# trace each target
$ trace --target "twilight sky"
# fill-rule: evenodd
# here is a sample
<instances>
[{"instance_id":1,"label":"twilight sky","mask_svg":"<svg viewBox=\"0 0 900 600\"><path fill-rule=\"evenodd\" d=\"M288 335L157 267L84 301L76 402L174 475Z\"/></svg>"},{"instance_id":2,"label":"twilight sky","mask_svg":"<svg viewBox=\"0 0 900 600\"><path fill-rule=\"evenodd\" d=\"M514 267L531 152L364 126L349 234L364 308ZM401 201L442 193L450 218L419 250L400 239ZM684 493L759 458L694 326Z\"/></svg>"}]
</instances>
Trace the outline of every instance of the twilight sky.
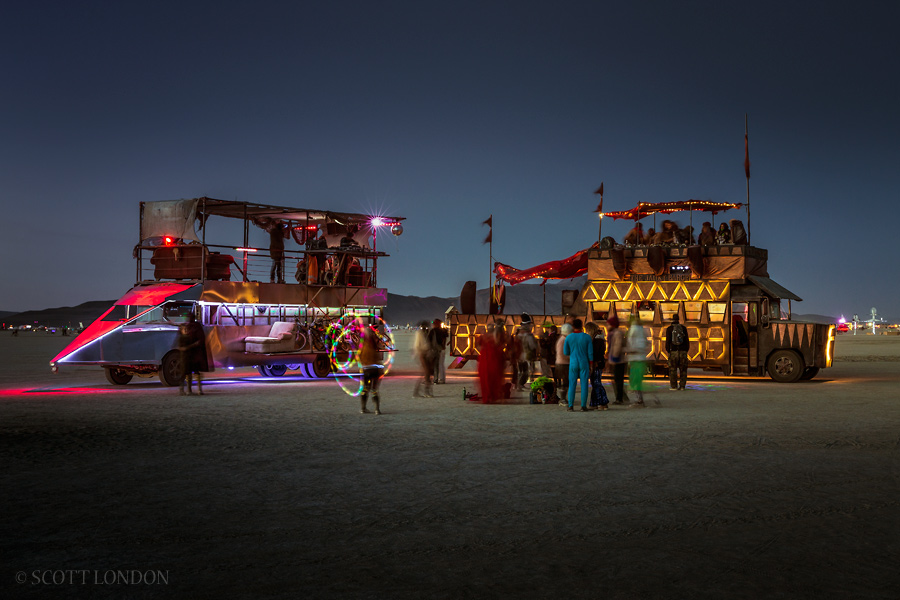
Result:
<instances>
[{"instance_id":1,"label":"twilight sky","mask_svg":"<svg viewBox=\"0 0 900 600\"><path fill-rule=\"evenodd\" d=\"M795 312L865 316L874 305L882 315L900 319L897 168L900 164L899 4L895 2L479 2L19 2L6 5L0 29L3 83L0 95L0 176L4 224L0 246L5 262L0 310L21 311L118 298L134 284L139 202L203 196L351 212L378 212L407 217L401 238L379 237L379 248L393 255L380 263L379 284L400 295L455 296L469 278L487 286L489 259L482 222L493 213L494 259L522 268L569 256L597 240L594 190L604 181L606 210L627 210L640 201L712 200L744 203L744 114L750 114L751 243L769 250L769 276L803 298ZM623 238L630 224L604 220L604 233ZM266 246L265 234L257 229L250 243Z\"/></svg>"}]
</instances>

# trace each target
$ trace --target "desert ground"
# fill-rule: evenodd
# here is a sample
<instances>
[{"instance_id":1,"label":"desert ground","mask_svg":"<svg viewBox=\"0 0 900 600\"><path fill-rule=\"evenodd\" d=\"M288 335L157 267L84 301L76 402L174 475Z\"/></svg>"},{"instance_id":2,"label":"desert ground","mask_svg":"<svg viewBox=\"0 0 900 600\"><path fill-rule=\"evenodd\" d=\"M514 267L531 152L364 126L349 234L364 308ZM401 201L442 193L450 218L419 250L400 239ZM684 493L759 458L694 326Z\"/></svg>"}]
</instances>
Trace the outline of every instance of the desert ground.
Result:
<instances>
[{"instance_id":1,"label":"desert ground","mask_svg":"<svg viewBox=\"0 0 900 600\"><path fill-rule=\"evenodd\" d=\"M110 386L99 368L73 367L51 375L47 362L72 338L0 334L0 532L2 597L455 599L460 598L900 598L900 336L838 336L835 365L810 382L780 385L769 380L692 376L686 392L669 392L665 380L651 380L649 386L661 407L568 413L553 405L530 405L523 396L504 406L464 402L463 389L476 389L473 365L450 374L433 399L413 398L414 371L408 350L401 351L382 387L382 416L359 414L358 400L345 394L336 382L292 377L265 380L250 370L213 373L203 396L181 396L154 378Z\"/></svg>"}]
</instances>

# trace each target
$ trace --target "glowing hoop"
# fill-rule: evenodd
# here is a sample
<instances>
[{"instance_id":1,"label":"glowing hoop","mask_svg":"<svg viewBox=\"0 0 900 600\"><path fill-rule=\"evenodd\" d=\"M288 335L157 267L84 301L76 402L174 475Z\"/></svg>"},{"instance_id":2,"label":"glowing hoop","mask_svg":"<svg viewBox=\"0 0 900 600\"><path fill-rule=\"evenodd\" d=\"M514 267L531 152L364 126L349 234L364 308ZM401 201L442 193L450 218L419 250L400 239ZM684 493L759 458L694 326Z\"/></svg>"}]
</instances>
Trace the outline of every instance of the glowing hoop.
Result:
<instances>
[{"instance_id":1,"label":"glowing hoop","mask_svg":"<svg viewBox=\"0 0 900 600\"><path fill-rule=\"evenodd\" d=\"M381 329L385 333L379 333L380 340L379 349L385 353L383 376L389 372L394 358L393 353L396 348L390 327L381 317L373 313L361 313L353 315L344 315L341 319L330 324L327 330L329 342L328 354L332 368L336 375L335 379L343 391L351 396L359 396L363 391L363 382L362 369L358 361L358 357L365 328L374 327L377 333Z\"/></svg>"}]
</instances>

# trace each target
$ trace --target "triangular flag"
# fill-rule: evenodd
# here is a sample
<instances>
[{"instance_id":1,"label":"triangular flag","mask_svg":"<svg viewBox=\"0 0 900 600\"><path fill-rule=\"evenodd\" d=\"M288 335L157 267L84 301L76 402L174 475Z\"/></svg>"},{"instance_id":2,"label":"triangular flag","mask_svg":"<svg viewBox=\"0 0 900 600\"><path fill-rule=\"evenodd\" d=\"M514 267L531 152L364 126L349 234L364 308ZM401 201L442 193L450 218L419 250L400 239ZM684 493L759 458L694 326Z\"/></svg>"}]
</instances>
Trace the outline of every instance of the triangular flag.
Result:
<instances>
[{"instance_id":1,"label":"triangular flag","mask_svg":"<svg viewBox=\"0 0 900 600\"><path fill-rule=\"evenodd\" d=\"M490 227L492 227L492 216L483 222L483 225L487 225Z\"/></svg>"},{"instance_id":2,"label":"triangular flag","mask_svg":"<svg viewBox=\"0 0 900 600\"><path fill-rule=\"evenodd\" d=\"M488 234L483 243L484 244L491 243L492 239L492 229Z\"/></svg>"}]
</instances>

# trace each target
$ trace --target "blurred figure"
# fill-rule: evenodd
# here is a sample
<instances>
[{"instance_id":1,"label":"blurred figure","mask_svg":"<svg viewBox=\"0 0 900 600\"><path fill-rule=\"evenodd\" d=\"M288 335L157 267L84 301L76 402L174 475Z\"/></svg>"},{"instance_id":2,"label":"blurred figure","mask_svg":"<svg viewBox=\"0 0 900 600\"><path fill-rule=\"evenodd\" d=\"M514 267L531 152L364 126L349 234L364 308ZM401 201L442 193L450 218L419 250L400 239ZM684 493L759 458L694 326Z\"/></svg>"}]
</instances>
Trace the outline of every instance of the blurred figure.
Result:
<instances>
[{"instance_id":1,"label":"blurred figure","mask_svg":"<svg viewBox=\"0 0 900 600\"><path fill-rule=\"evenodd\" d=\"M179 332L179 341L178 346L181 356L182 368L179 389L179 395L185 395L185 379L187 383L187 395L193 395L192 388L192 375L196 373L197 391L199 395L203 395L201 371L209 371L205 341L205 335L202 325L196 321L195 315L192 311L188 317L188 322L181 325Z\"/></svg>"},{"instance_id":2,"label":"blurred figure","mask_svg":"<svg viewBox=\"0 0 900 600\"><path fill-rule=\"evenodd\" d=\"M428 332L429 342L436 350L436 354L433 373L434 384L444 384L446 376L445 357L445 353L449 335L448 331L444 329L441 319L434 319L432 323L432 329Z\"/></svg>"},{"instance_id":3,"label":"blurred figure","mask_svg":"<svg viewBox=\"0 0 900 600\"><path fill-rule=\"evenodd\" d=\"M519 354L516 358L519 364L519 378L517 384L519 390L525 389L526 384L532 381L535 369L535 362L538 352L538 346L537 341L532 331L533 324L529 322L522 324L517 335L518 340Z\"/></svg>"},{"instance_id":4,"label":"blurred figure","mask_svg":"<svg viewBox=\"0 0 900 600\"><path fill-rule=\"evenodd\" d=\"M711 222L704 222L702 226L701 232L699 236L699 244L702 246L711 246L716 244L716 235L711 226Z\"/></svg>"},{"instance_id":5,"label":"blurred figure","mask_svg":"<svg viewBox=\"0 0 900 600\"><path fill-rule=\"evenodd\" d=\"M556 352L555 375L559 378L560 382L556 389L560 398L567 398L569 383L569 371L570 363L569 356L565 354L564 350L566 337L574 331L573 326L566 322L561 328L561 332L556 343Z\"/></svg>"},{"instance_id":6,"label":"blurred figure","mask_svg":"<svg viewBox=\"0 0 900 600\"><path fill-rule=\"evenodd\" d=\"M652 227L648 229L643 241L644 245L648 245L652 244L656 234L656 229Z\"/></svg>"},{"instance_id":7,"label":"blurred figure","mask_svg":"<svg viewBox=\"0 0 900 600\"><path fill-rule=\"evenodd\" d=\"M627 245L640 245L644 243L645 237L642 223L638 221L625 237L623 242Z\"/></svg>"},{"instance_id":8,"label":"blurred figure","mask_svg":"<svg viewBox=\"0 0 900 600\"><path fill-rule=\"evenodd\" d=\"M357 359L363 375L363 386L360 412L364 414L369 412L366 405L370 393L373 399L375 415L381 415L379 391L381 377L383 373L383 358L378 346L379 342L378 336L372 327L366 327L364 331L360 349Z\"/></svg>"},{"instance_id":9,"label":"blurred figure","mask_svg":"<svg viewBox=\"0 0 900 600\"><path fill-rule=\"evenodd\" d=\"M658 245L661 244L672 244L676 243L676 232L678 228L677 224L671 220L664 220L662 226L662 230L657 233L653 243Z\"/></svg>"},{"instance_id":10,"label":"blurred figure","mask_svg":"<svg viewBox=\"0 0 900 600\"><path fill-rule=\"evenodd\" d=\"M433 398L432 387L432 379L436 354L435 350L428 338L428 323L425 321L421 321L416 332L414 340L414 356L421 369L422 376L416 383L413 396L418 397Z\"/></svg>"},{"instance_id":11,"label":"blurred figure","mask_svg":"<svg viewBox=\"0 0 900 600\"><path fill-rule=\"evenodd\" d=\"M606 345L606 341L603 330L593 322L587 322L584 327L584 332L591 337L593 349L593 360L591 364L590 381L591 387L590 406L599 410L608 410L609 400L602 384L602 373L605 365Z\"/></svg>"},{"instance_id":12,"label":"blurred figure","mask_svg":"<svg viewBox=\"0 0 900 600\"><path fill-rule=\"evenodd\" d=\"M632 315L630 322L631 324L626 337L626 356L629 367L629 387L637 399L630 406L634 408L641 408L645 406L643 395L643 381L646 368L646 357L648 349L647 336L640 319L637 315Z\"/></svg>"},{"instance_id":13,"label":"blurred figure","mask_svg":"<svg viewBox=\"0 0 900 600\"><path fill-rule=\"evenodd\" d=\"M485 334L479 337L475 344L479 352L478 365L478 373L482 402L487 403L494 403L502 399L502 388L503 350L498 344L495 323L489 323Z\"/></svg>"},{"instance_id":14,"label":"blurred figure","mask_svg":"<svg viewBox=\"0 0 900 600\"><path fill-rule=\"evenodd\" d=\"M614 404L624 404L629 399L624 390L624 379L627 366L626 360L624 332L619 327L619 321L616 316L612 316L607 320L608 330L608 364L613 376L615 396Z\"/></svg>"}]
</instances>

